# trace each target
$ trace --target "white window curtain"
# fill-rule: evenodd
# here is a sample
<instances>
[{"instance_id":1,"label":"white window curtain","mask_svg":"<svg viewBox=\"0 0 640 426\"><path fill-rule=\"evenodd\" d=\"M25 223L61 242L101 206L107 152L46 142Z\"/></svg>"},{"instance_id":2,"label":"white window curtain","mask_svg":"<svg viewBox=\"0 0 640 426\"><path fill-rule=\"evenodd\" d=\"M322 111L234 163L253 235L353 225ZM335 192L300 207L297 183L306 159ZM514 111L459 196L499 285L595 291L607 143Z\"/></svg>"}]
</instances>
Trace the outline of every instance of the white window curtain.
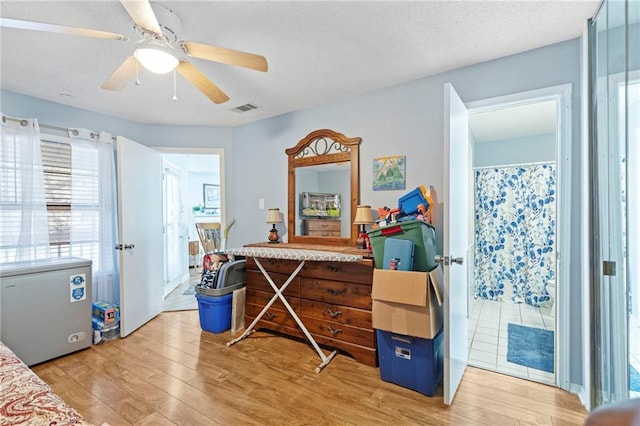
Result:
<instances>
[{"instance_id":1,"label":"white window curtain","mask_svg":"<svg viewBox=\"0 0 640 426\"><path fill-rule=\"evenodd\" d=\"M114 146L113 138L109 133L103 132L96 134L84 129L75 129L70 132L72 169L70 251L73 256L92 260L93 301L102 300L119 304L119 290L115 244L117 227Z\"/></svg>"},{"instance_id":2,"label":"white window curtain","mask_svg":"<svg viewBox=\"0 0 640 426\"><path fill-rule=\"evenodd\" d=\"M41 153L40 129L36 119L16 119L3 116L0 155L0 262L8 262L46 258L50 258L50 251L44 177Z\"/></svg>"}]
</instances>

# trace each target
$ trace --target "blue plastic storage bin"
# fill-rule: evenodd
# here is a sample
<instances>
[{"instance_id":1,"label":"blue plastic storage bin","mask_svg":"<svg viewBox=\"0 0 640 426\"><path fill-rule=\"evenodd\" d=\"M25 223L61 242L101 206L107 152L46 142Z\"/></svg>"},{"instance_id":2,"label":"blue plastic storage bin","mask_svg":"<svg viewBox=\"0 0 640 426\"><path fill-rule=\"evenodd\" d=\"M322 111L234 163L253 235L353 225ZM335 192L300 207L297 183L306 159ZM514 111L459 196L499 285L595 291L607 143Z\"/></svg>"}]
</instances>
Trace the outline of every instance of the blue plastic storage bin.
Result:
<instances>
[{"instance_id":1,"label":"blue plastic storage bin","mask_svg":"<svg viewBox=\"0 0 640 426\"><path fill-rule=\"evenodd\" d=\"M442 329L434 339L426 339L403 335L376 329L380 372L381 379L419 392L431 397L435 392L443 377L443 341L444 335Z\"/></svg>"},{"instance_id":2,"label":"blue plastic storage bin","mask_svg":"<svg viewBox=\"0 0 640 426\"><path fill-rule=\"evenodd\" d=\"M232 303L233 293L220 296L208 296L197 294L195 296L198 302L200 323L202 330L208 331L214 333L221 333L231 328Z\"/></svg>"}]
</instances>

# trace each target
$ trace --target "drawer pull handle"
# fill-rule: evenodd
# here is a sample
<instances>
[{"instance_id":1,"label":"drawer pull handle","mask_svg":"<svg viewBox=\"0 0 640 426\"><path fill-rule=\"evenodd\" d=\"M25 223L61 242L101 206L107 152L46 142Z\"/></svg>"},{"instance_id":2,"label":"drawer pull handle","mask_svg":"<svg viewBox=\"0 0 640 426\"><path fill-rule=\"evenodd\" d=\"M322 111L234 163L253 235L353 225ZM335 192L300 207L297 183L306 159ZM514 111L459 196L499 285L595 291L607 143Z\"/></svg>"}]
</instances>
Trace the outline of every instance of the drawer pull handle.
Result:
<instances>
[{"instance_id":1,"label":"drawer pull handle","mask_svg":"<svg viewBox=\"0 0 640 426\"><path fill-rule=\"evenodd\" d=\"M276 261L273 259L267 258L269 259L263 259L264 262L265 260L267 264L272 265L276 264Z\"/></svg>"},{"instance_id":2,"label":"drawer pull handle","mask_svg":"<svg viewBox=\"0 0 640 426\"><path fill-rule=\"evenodd\" d=\"M342 312L340 311L333 312L331 309L327 309L327 313L333 318L335 318L341 315Z\"/></svg>"},{"instance_id":3,"label":"drawer pull handle","mask_svg":"<svg viewBox=\"0 0 640 426\"><path fill-rule=\"evenodd\" d=\"M277 315L277 314L269 312L268 312L264 315L270 319L272 319L278 316Z\"/></svg>"},{"instance_id":4,"label":"drawer pull handle","mask_svg":"<svg viewBox=\"0 0 640 426\"><path fill-rule=\"evenodd\" d=\"M346 291L345 289L339 290L327 289L327 292L332 295L335 296L341 295L345 293Z\"/></svg>"},{"instance_id":5,"label":"drawer pull handle","mask_svg":"<svg viewBox=\"0 0 640 426\"><path fill-rule=\"evenodd\" d=\"M336 329L334 330L331 326L327 326L328 330L331 334L331 335L335 337L338 334L342 332L342 329Z\"/></svg>"},{"instance_id":6,"label":"drawer pull handle","mask_svg":"<svg viewBox=\"0 0 640 426\"><path fill-rule=\"evenodd\" d=\"M342 268L340 266L328 265L326 266L326 270L333 272L337 272L341 271Z\"/></svg>"}]
</instances>

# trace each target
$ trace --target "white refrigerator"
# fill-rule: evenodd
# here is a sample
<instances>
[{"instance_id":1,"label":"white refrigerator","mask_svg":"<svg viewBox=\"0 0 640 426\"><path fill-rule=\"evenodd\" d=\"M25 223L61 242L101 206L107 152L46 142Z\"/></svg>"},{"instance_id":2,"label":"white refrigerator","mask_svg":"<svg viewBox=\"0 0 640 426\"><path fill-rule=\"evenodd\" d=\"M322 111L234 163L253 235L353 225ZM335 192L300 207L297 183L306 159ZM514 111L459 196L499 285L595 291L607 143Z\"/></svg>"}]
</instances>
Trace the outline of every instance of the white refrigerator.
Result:
<instances>
[{"instance_id":1,"label":"white refrigerator","mask_svg":"<svg viewBox=\"0 0 640 426\"><path fill-rule=\"evenodd\" d=\"M0 264L0 340L14 352L26 365L33 365L82 349L90 347L92 343L91 306L91 261L77 258L56 258L51 259Z\"/></svg>"}]
</instances>

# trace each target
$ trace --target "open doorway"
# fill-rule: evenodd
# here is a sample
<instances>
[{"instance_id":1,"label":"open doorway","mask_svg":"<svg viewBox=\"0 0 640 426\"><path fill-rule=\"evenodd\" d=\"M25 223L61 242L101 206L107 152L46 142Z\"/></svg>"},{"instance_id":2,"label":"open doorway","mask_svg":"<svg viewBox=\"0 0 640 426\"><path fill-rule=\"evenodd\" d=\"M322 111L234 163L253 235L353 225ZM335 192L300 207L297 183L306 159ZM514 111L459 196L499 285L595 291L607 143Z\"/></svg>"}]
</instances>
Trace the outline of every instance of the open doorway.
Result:
<instances>
[{"instance_id":1,"label":"open doorway","mask_svg":"<svg viewBox=\"0 0 640 426\"><path fill-rule=\"evenodd\" d=\"M195 225L202 222L210 222L224 224L224 212L223 151L219 149L176 149L162 149L163 164L164 230L164 258L165 262L164 281L164 311L177 310L198 309L193 286L200 280L202 257L204 253L198 238Z\"/></svg>"},{"instance_id":2,"label":"open doorway","mask_svg":"<svg viewBox=\"0 0 640 426\"><path fill-rule=\"evenodd\" d=\"M553 385L558 383L559 345L557 320L559 309L557 288L562 285L562 274L558 268L560 207L561 154L566 148L568 126L562 123L567 95L557 88L553 90L535 91L469 105L469 125L473 148L474 236L474 252L469 281L468 358L469 365Z\"/></svg>"}]
</instances>

